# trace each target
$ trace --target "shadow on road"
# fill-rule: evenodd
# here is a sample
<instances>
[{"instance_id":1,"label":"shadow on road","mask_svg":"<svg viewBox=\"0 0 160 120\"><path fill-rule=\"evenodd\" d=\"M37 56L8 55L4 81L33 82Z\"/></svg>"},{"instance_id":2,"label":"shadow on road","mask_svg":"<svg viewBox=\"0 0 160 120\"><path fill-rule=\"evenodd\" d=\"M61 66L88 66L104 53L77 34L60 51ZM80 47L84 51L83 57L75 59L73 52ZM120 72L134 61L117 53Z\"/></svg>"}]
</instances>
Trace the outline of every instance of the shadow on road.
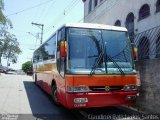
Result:
<instances>
[{"instance_id":1,"label":"shadow on road","mask_svg":"<svg viewBox=\"0 0 160 120\"><path fill-rule=\"evenodd\" d=\"M58 106L54 105L50 97L40 88L31 81L24 81L24 85L27 95L28 99L33 116L37 119L44 120L77 120L77 117L70 111L61 106ZM30 118L32 115L28 115L28 119L32 119ZM24 116L26 118L27 118L27 114L26 117Z\"/></svg>"}]
</instances>

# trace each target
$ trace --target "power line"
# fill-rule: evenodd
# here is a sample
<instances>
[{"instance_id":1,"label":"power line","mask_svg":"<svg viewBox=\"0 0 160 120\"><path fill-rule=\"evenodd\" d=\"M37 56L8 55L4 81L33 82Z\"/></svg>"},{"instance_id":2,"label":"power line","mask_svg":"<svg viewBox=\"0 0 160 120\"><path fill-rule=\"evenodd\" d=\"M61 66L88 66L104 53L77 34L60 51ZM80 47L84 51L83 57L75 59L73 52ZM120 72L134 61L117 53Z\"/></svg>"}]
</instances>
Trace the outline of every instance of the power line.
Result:
<instances>
[{"instance_id":1,"label":"power line","mask_svg":"<svg viewBox=\"0 0 160 120\"><path fill-rule=\"evenodd\" d=\"M42 22L45 23L45 21L48 15L49 9L50 11L52 7L52 9L56 6L54 6L56 2L55 0L54 2L50 3L48 7L44 7L47 8L42 10L43 11L40 16L38 20L41 24Z\"/></svg>"},{"instance_id":2,"label":"power line","mask_svg":"<svg viewBox=\"0 0 160 120\"><path fill-rule=\"evenodd\" d=\"M46 28L48 29L52 28L52 24L54 23L55 24L55 21L57 21L61 19L61 18L67 14L65 14L66 10L68 10L75 2L76 1L78 0L72 0L72 2L65 8L64 9L61 13L62 14L58 14L60 15L55 19L57 20L54 20L54 22L53 22L49 25L50 26Z\"/></svg>"},{"instance_id":3,"label":"power line","mask_svg":"<svg viewBox=\"0 0 160 120\"><path fill-rule=\"evenodd\" d=\"M11 16L16 15L23 12L28 11L30 10L38 7L50 2L54 0L49 0L44 2L43 2L34 6L27 8L24 9L13 13L6 16L7 17Z\"/></svg>"},{"instance_id":4,"label":"power line","mask_svg":"<svg viewBox=\"0 0 160 120\"><path fill-rule=\"evenodd\" d=\"M64 10L54 21L54 22L51 23L47 28L45 33L48 33L53 26L52 24L56 24L55 25L61 21L63 20L61 18L63 17L70 13L70 11L81 1L74 0L71 2L72 3L68 5ZM64 19L65 18L63 18L63 19Z\"/></svg>"},{"instance_id":5,"label":"power line","mask_svg":"<svg viewBox=\"0 0 160 120\"><path fill-rule=\"evenodd\" d=\"M69 12L81 1L77 1L77 0L73 2L71 6L70 6L66 9L65 10L65 14L69 14Z\"/></svg>"}]
</instances>

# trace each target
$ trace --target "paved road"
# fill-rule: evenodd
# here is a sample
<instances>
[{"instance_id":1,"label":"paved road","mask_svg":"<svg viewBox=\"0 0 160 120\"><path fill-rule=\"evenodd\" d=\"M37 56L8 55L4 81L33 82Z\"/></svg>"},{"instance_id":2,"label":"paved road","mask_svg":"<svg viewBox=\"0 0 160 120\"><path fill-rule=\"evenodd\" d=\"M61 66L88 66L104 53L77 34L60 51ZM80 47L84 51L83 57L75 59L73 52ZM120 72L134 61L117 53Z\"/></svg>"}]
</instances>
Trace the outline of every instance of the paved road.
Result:
<instances>
[{"instance_id":1,"label":"paved road","mask_svg":"<svg viewBox=\"0 0 160 120\"><path fill-rule=\"evenodd\" d=\"M35 85L32 79L32 77L23 75L1 75L0 78L0 115L1 113L0 120L3 117L4 120L8 117L9 119L19 117L19 120L25 119L26 120L34 120L38 118L40 118L37 120L49 120L53 119L58 120L74 120L78 119L77 116L77 114L74 114L70 111L62 107L58 107L53 104L49 96L43 92L40 88Z\"/></svg>"},{"instance_id":2,"label":"paved road","mask_svg":"<svg viewBox=\"0 0 160 120\"><path fill-rule=\"evenodd\" d=\"M132 111L120 108L113 107L101 108L96 108L81 110L78 111L74 110L71 111L66 109L62 107L58 107L53 104L52 101L48 95L43 92L40 88L35 85L32 79L32 77L24 75L1 75L0 78L0 119L5 120L10 120L4 118L14 118L18 117L21 120L70 120L86 119L93 120L101 120L112 119L121 120L126 119L126 116L129 120L133 120L136 118L131 118L127 116L138 117L136 116L131 116L134 114L138 114ZM122 116L117 116L120 115Z\"/></svg>"}]
</instances>

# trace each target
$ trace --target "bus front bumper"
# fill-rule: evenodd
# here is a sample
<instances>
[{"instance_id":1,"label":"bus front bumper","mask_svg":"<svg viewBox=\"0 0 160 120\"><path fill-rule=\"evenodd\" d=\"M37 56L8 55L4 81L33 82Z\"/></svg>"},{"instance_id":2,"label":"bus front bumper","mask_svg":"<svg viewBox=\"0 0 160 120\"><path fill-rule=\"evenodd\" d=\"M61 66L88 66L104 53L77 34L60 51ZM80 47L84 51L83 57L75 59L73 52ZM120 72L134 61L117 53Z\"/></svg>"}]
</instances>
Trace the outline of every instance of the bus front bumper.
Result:
<instances>
[{"instance_id":1,"label":"bus front bumper","mask_svg":"<svg viewBox=\"0 0 160 120\"><path fill-rule=\"evenodd\" d=\"M139 94L135 91L130 91L132 92L111 92L95 93L66 93L66 107L70 109L83 108L97 107L114 106L128 105L132 105L136 102L137 94Z\"/></svg>"}]
</instances>

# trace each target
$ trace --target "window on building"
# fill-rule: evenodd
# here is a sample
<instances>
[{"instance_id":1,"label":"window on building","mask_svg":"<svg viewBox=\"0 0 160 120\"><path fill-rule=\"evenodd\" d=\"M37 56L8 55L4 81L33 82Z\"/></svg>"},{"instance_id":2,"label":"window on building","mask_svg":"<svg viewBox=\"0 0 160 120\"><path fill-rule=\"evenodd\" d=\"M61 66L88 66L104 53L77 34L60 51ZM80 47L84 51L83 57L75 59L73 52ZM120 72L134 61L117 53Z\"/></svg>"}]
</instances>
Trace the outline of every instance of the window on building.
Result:
<instances>
[{"instance_id":1,"label":"window on building","mask_svg":"<svg viewBox=\"0 0 160 120\"><path fill-rule=\"evenodd\" d=\"M89 0L88 8L88 12L89 14L92 10L92 0Z\"/></svg>"},{"instance_id":2,"label":"window on building","mask_svg":"<svg viewBox=\"0 0 160 120\"><path fill-rule=\"evenodd\" d=\"M156 41L156 56L157 58L160 57L160 34L159 32L159 36Z\"/></svg>"},{"instance_id":3,"label":"window on building","mask_svg":"<svg viewBox=\"0 0 160 120\"><path fill-rule=\"evenodd\" d=\"M134 14L132 12L128 14L126 19L126 23L125 24L127 25L125 25L128 31L131 42L135 41L134 40Z\"/></svg>"},{"instance_id":4,"label":"window on building","mask_svg":"<svg viewBox=\"0 0 160 120\"><path fill-rule=\"evenodd\" d=\"M138 59L140 60L149 59L149 39L148 38L144 36L144 37L141 38L139 42L138 49Z\"/></svg>"},{"instance_id":5,"label":"window on building","mask_svg":"<svg viewBox=\"0 0 160 120\"><path fill-rule=\"evenodd\" d=\"M117 26L121 26L121 24L120 20L117 20L114 25Z\"/></svg>"},{"instance_id":6,"label":"window on building","mask_svg":"<svg viewBox=\"0 0 160 120\"><path fill-rule=\"evenodd\" d=\"M150 14L150 8L148 4L145 4L140 8L139 13L139 20L141 20L148 17Z\"/></svg>"},{"instance_id":7,"label":"window on building","mask_svg":"<svg viewBox=\"0 0 160 120\"><path fill-rule=\"evenodd\" d=\"M157 0L156 7L156 12L160 12L160 0Z\"/></svg>"},{"instance_id":8,"label":"window on building","mask_svg":"<svg viewBox=\"0 0 160 120\"><path fill-rule=\"evenodd\" d=\"M94 6L95 8L98 4L98 0L94 0Z\"/></svg>"}]
</instances>

